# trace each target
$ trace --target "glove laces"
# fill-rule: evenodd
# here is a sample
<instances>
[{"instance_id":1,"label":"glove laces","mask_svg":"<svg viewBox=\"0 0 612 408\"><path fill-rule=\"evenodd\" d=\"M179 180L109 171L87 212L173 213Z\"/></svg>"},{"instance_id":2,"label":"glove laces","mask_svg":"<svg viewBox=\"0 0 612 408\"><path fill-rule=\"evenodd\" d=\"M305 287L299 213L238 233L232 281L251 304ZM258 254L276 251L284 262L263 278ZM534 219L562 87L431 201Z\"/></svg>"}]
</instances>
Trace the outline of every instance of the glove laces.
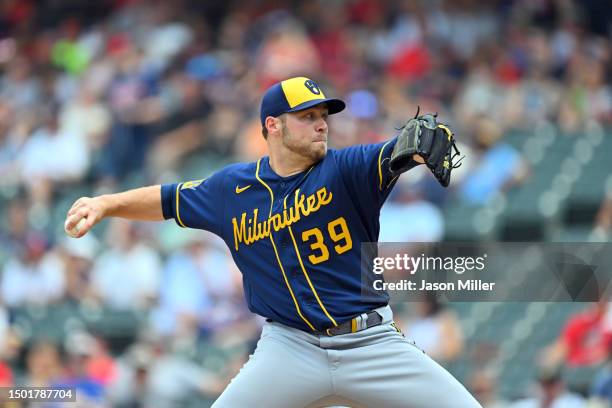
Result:
<instances>
[{"instance_id":1,"label":"glove laces","mask_svg":"<svg viewBox=\"0 0 612 408\"><path fill-rule=\"evenodd\" d=\"M456 142L454 137L452 137L451 140L451 145L454 151L449 161L450 163L450 168L453 169L459 168L463 164L462 161L466 156L461 154L457 146L456 147ZM459 156L461 156L456 162L455 159Z\"/></svg>"}]
</instances>

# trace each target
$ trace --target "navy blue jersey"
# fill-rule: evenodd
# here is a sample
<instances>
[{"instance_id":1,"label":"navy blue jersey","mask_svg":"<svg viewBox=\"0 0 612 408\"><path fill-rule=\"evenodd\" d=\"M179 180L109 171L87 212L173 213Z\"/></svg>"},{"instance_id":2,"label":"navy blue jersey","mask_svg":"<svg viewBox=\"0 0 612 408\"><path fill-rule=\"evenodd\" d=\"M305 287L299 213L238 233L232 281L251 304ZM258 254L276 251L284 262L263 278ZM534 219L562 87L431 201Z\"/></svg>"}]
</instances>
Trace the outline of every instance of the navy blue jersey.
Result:
<instances>
[{"instance_id":1,"label":"navy blue jersey","mask_svg":"<svg viewBox=\"0 0 612 408\"><path fill-rule=\"evenodd\" d=\"M330 149L325 158L305 171L288 177L280 177L271 169L268 156L252 163L230 165L204 180L162 186L162 205L165 218L174 218L180 226L208 230L220 236L229 247L234 260L242 273L246 301L251 311L267 318L305 331L322 330L344 322L358 315L388 303L388 293L380 291L362 297L361 275L362 271L361 242L376 242L379 234L379 211L396 181L389 172L388 163L396 138L385 143L349 147L341 150ZM373 259L364 259L364 264L369 265Z\"/></svg>"}]
</instances>

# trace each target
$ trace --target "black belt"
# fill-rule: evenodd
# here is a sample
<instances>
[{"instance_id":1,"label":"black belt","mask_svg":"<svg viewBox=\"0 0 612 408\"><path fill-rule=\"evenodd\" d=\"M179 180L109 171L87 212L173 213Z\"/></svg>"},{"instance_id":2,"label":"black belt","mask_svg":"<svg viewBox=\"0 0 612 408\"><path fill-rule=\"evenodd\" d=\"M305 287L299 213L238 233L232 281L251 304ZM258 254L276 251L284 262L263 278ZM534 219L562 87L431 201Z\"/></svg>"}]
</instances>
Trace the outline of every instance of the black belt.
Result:
<instances>
[{"instance_id":1,"label":"black belt","mask_svg":"<svg viewBox=\"0 0 612 408\"><path fill-rule=\"evenodd\" d=\"M383 319L381 315L375 311L370 311L372 312L362 314L337 326L332 327L325 330L318 331L313 334L317 335L334 336L358 332L381 324Z\"/></svg>"}]
</instances>

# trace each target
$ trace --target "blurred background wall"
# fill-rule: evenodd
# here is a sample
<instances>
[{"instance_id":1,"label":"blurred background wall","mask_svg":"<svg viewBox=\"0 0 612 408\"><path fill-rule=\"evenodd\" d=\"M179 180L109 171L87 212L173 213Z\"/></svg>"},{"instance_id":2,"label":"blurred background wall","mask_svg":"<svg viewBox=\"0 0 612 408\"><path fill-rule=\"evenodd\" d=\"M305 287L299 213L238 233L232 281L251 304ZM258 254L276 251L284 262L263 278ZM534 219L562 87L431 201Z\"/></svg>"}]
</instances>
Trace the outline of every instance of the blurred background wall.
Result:
<instances>
[{"instance_id":1,"label":"blurred background wall","mask_svg":"<svg viewBox=\"0 0 612 408\"><path fill-rule=\"evenodd\" d=\"M154 407L208 406L245 361L259 335L261 320L247 312L242 296L241 278L222 242L208 233L181 230L171 222L157 224L105 221L83 240L67 239L63 232L64 215L74 199L149 184L204 178L227 162L252 161L267 153L258 119L259 97L268 85L290 76L305 75L320 82L328 94L346 99L347 112L330 118L330 145L335 148L386 140L418 109L435 112L454 129L466 159L449 189L444 189L420 166L402 177L381 215L381 241L609 241L612 221L612 62L612 6L605 0L392 1L388 0L272 1L0 0L0 385L76 384L86 398L85 406ZM608 359L612 322L607 303L442 303L425 298L422 304L396 304L397 319L402 329L469 387L486 407L535 407L554 400L579 408L586 401L612 402L612 384Z\"/></svg>"}]
</instances>

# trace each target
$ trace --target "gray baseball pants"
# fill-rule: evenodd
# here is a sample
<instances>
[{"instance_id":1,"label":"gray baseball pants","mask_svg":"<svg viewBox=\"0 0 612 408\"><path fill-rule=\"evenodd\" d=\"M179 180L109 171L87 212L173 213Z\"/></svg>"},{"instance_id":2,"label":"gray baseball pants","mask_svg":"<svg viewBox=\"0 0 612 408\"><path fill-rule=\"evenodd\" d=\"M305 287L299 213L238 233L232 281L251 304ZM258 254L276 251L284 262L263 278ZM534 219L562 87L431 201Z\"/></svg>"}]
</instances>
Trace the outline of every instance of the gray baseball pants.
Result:
<instances>
[{"instance_id":1,"label":"gray baseball pants","mask_svg":"<svg viewBox=\"0 0 612 408\"><path fill-rule=\"evenodd\" d=\"M212 408L283 408L326 407L333 405L343 405L355 408L369 407L376 408L476 408L481 406L456 379L392 326L393 319L391 308L387 306L376 310L383 318L382 324L359 332L330 337L314 335L274 322L266 323L255 351L237 375L214 404Z\"/></svg>"}]
</instances>

